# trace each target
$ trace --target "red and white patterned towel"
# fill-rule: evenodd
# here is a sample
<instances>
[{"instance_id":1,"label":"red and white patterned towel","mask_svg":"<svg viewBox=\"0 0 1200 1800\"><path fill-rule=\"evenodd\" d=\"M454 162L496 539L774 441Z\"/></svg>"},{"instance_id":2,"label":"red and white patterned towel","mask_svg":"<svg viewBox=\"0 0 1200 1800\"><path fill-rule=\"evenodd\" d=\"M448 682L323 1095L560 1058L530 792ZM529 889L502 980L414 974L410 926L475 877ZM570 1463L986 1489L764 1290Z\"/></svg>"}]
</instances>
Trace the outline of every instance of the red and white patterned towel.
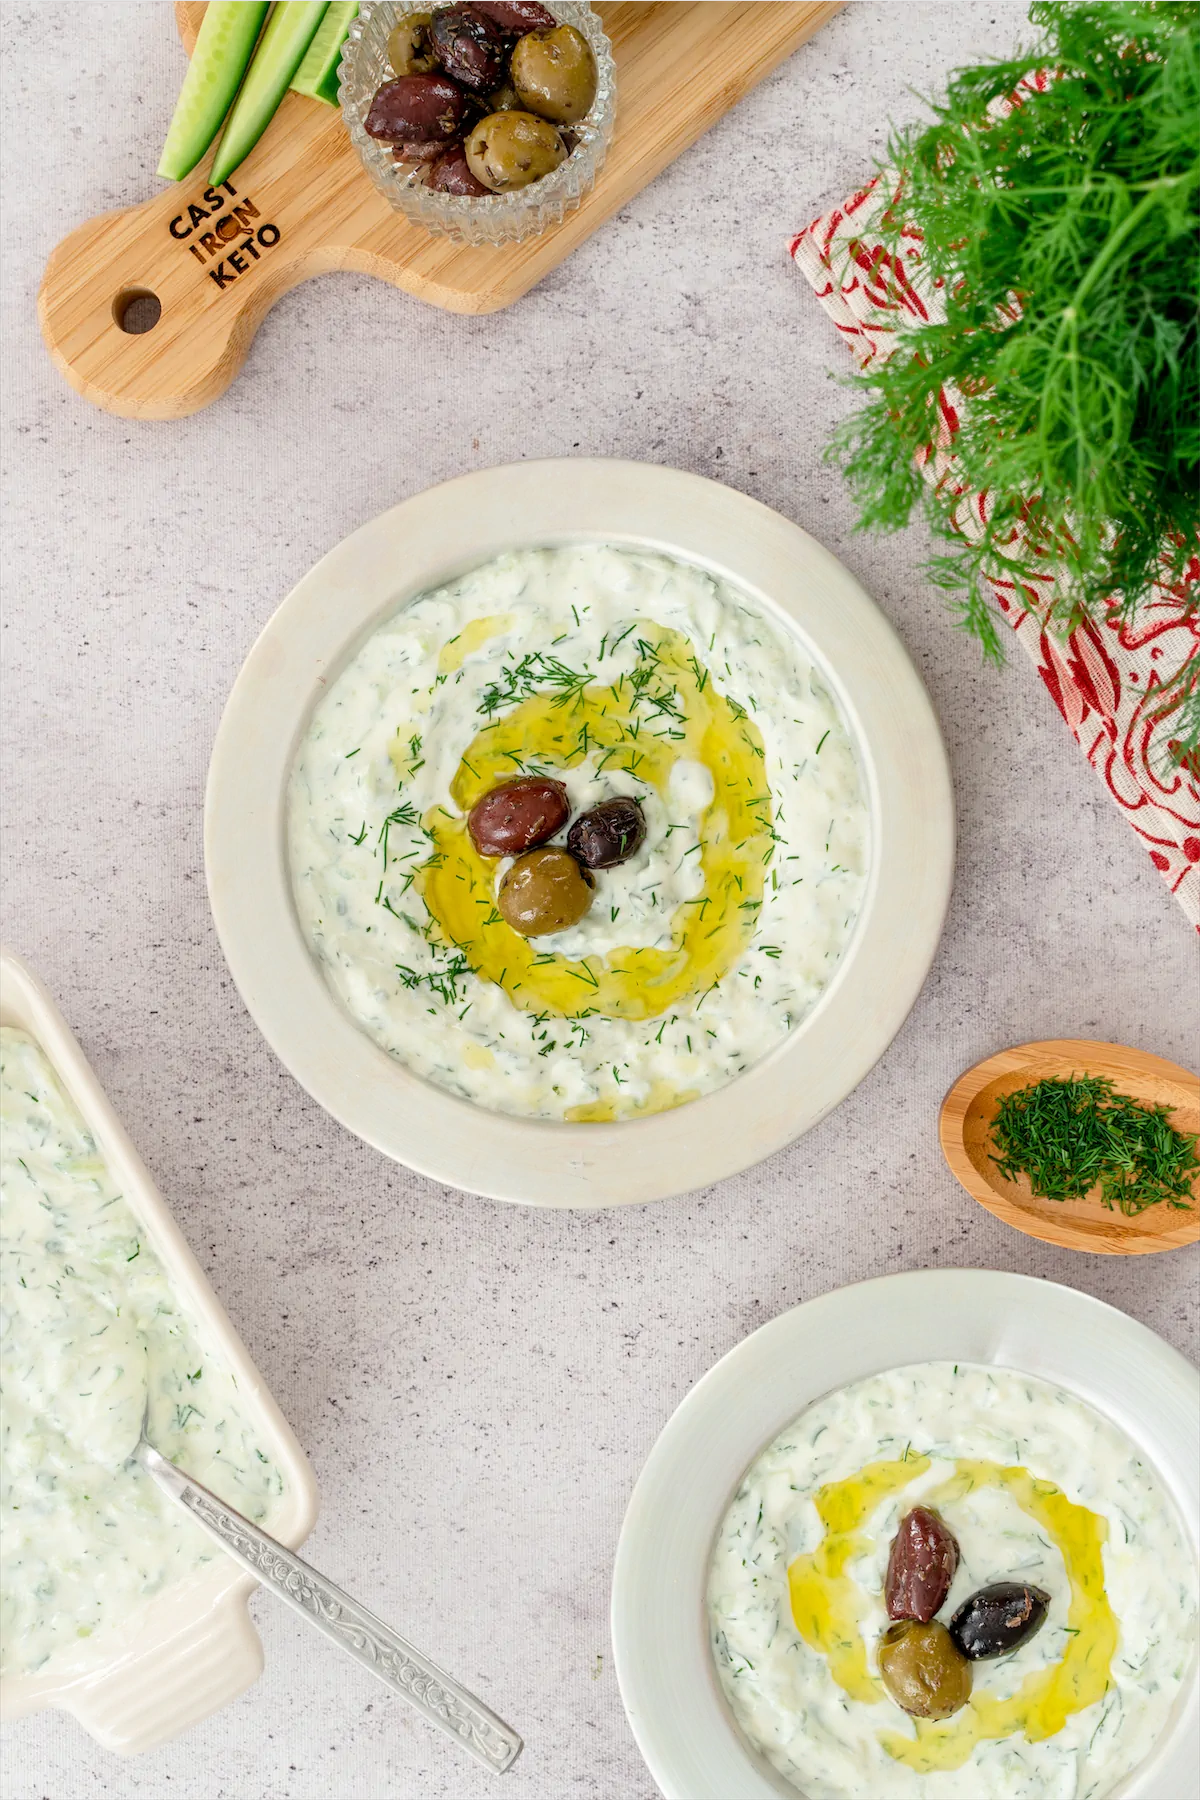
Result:
<instances>
[{"instance_id":1,"label":"red and white patterned towel","mask_svg":"<svg viewBox=\"0 0 1200 1800\"><path fill-rule=\"evenodd\" d=\"M1114 609L1104 620L1082 625L1067 638L1045 624L1055 585L1049 574L1036 590L1022 583L1027 609L1011 580L990 583L999 612L1032 659L1077 743L1146 848L1194 927L1200 928L1200 770L1175 765L1170 755L1171 718L1154 719L1154 695L1200 652L1200 613L1184 616L1184 595L1200 581L1200 556L1193 557L1180 587L1157 586L1131 619L1121 620ZM902 251L894 254L881 240L877 222L897 195L893 185L877 178L837 209L816 220L790 245L793 257L862 368L894 353L899 333L944 316L938 283L923 273L921 233L906 233ZM943 394L941 439L925 466L930 480L952 479L957 396ZM969 535L973 516L986 518L987 496L959 491L955 524Z\"/></svg>"}]
</instances>

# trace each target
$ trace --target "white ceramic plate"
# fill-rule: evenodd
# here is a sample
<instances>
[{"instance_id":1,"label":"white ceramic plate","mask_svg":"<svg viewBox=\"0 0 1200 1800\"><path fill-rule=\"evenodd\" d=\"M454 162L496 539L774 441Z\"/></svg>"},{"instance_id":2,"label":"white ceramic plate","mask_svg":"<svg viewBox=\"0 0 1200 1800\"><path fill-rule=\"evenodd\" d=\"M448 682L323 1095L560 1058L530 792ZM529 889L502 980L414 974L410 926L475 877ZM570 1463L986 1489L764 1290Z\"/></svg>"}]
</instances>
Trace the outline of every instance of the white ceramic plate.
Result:
<instances>
[{"instance_id":1,"label":"white ceramic plate","mask_svg":"<svg viewBox=\"0 0 1200 1800\"><path fill-rule=\"evenodd\" d=\"M794 524L732 489L679 471L618 461L567 459L482 470L417 495L355 532L312 570L283 603L248 656L225 709L212 756L206 803L206 857L210 899L221 944L245 1004L276 1053L312 1096L359 1137L435 1179L501 1199L545 1205L597 1205L651 1200L704 1185L750 1166L813 1126L863 1078L897 1032L921 987L937 944L951 887L954 828L949 771L935 715L909 657L880 611L837 560ZM293 901L286 848L286 794L295 752L317 699L377 626L409 598L510 548L603 541L659 551L710 569L787 619L821 667L848 720L863 766L871 819L871 863L862 914L836 975L817 1006L780 1049L734 1082L675 1111L609 1125L533 1121L486 1111L421 1080L361 1032L335 998L302 936Z\"/></svg>"},{"instance_id":2,"label":"white ceramic plate","mask_svg":"<svg viewBox=\"0 0 1200 1800\"><path fill-rule=\"evenodd\" d=\"M715 1533L745 1471L765 1445L822 1394L891 1367L931 1360L969 1361L1024 1370L1070 1389L1117 1423L1144 1452L1171 1491L1193 1539L1200 1505L1200 1376L1182 1357L1154 1334L1119 1311L1071 1289L1032 1278L988 1271L950 1270L895 1275L846 1287L802 1305L766 1324L724 1357L687 1395L655 1445L634 1490L622 1529L614 1571L612 1627L617 1674L629 1721L648 1766L666 1800L797 1800L796 1793L741 1736L720 1688L709 1646L704 1591ZM1200 1757L1200 1699L1193 1667L1191 1684L1155 1757L1117 1790L1123 1795L1172 1800L1194 1792Z\"/></svg>"},{"instance_id":3,"label":"white ceramic plate","mask_svg":"<svg viewBox=\"0 0 1200 1800\"><path fill-rule=\"evenodd\" d=\"M230 1559L221 1555L140 1608L105 1639L100 1660L84 1655L76 1666L59 1658L53 1670L6 1679L0 1689L0 1713L11 1719L52 1705L68 1711L108 1749L126 1753L145 1751L167 1741L242 1693L263 1671L263 1649L246 1604L258 1583ZM0 951L0 1022L23 1030L38 1043L94 1137L171 1282L235 1376L262 1442L285 1479L284 1505L272 1520L271 1532L291 1548L298 1548L316 1521L318 1499L315 1480L299 1444L262 1380L50 995L24 963L10 951Z\"/></svg>"}]
</instances>

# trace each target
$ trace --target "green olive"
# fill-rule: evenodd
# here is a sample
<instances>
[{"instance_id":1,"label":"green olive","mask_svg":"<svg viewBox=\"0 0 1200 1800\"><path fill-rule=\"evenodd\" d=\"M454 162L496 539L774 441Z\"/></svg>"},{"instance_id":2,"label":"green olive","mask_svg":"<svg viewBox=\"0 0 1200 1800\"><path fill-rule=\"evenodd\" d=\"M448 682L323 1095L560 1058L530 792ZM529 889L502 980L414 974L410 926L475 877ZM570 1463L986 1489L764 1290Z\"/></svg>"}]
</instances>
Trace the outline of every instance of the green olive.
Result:
<instances>
[{"instance_id":1,"label":"green olive","mask_svg":"<svg viewBox=\"0 0 1200 1800\"><path fill-rule=\"evenodd\" d=\"M575 924L586 914L592 903L594 880L568 852L553 846L533 850L519 857L503 878L497 899L498 910L512 928L525 937L535 937L563 930Z\"/></svg>"},{"instance_id":2,"label":"green olive","mask_svg":"<svg viewBox=\"0 0 1200 1800\"><path fill-rule=\"evenodd\" d=\"M554 126L528 112L516 111L491 114L477 124L466 140L465 151L469 167L477 179L493 192L506 192L527 186L553 171L567 156L567 149Z\"/></svg>"},{"instance_id":3,"label":"green olive","mask_svg":"<svg viewBox=\"0 0 1200 1800\"><path fill-rule=\"evenodd\" d=\"M388 58L396 77L430 73L438 67L430 42L429 31L433 16L429 11L406 14L388 36Z\"/></svg>"},{"instance_id":4,"label":"green olive","mask_svg":"<svg viewBox=\"0 0 1200 1800\"><path fill-rule=\"evenodd\" d=\"M590 48L582 35L570 25L560 25L552 29L531 32L520 38L513 50L510 67L511 80L521 100L529 110L559 124L570 124L582 119L589 111L595 98L597 79L595 64Z\"/></svg>"},{"instance_id":5,"label":"green olive","mask_svg":"<svg viewBox=\"0 0 1200 1800\"><path fill-rule=\"evenodd\" d=\"M492 92L482 97L481 103L486 115L522 110L522 103L511 82L506 80L502 85Z\"/></svg>"},{"instance_id":6,"label":"green olive","mask_svg":"<svg viewBox=\"0 0 1200 1800\"><path fill-rule=\"evenodd\" d=\"M936 1719L949 1717L967 1703L972 1689L972 1666L960 1653L945 1627L935 1620L927 1623L904 1619L888 1626L879 1647L879 1671L888 1693L905 1712L918 1717Z\"/></svg>"}]
</instances>

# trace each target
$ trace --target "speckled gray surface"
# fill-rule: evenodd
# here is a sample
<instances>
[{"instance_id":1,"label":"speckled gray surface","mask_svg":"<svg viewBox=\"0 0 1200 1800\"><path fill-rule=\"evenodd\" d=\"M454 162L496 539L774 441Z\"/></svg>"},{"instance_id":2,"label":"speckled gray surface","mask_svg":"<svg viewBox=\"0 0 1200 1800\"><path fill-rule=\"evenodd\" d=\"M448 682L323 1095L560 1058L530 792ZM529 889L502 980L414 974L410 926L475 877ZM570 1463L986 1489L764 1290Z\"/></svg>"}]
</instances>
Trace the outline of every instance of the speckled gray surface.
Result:
<instances>
[{"instance_id":1,"label":"speckled gray surface","mask_svg":"<svg viewBox=\"0 0 1200 1800\"><path fill-rule=\"evenodd\" d=\"M837 338L785 254L788 234L856 184L885 134L954 63L1012 44L1024 14L1015 4L853 4L524 302L478 322L443 315L367 278L328 276L288 296L264 323L242 376L212 408L177 424L134 424L94 412L56 376L37 336L33 299L46 254L77 221L154 192L154 162L183 66L167 4L8 4L4 8L5 843L4 933L50 984L314 1463L325 1507L309 1548L516 1723L528 1748L504 1789L516 1800L641 1800L654 1792L625 1723L608 1653L608 1578L624 1503L654 1437L693 1380L752 1327L802 1298L884 1271L964 1263L1061 1279L1123 1307L1196 1356L1195 1253L1125 1261L1060 1254L1010 1233L971 1203L944 1169L935 1137L937 1104L954 1075L982 1055L1024 1037L1094 1034L1186 1059L1197 1033L1194 944L1183 917L1073 746L1023 657L996 676L949 626L919 567L926 545L918 529L886 543L856 536L846 492L818 456L830 426L850 405ZM871 1076L816 1132L741 1178L668 1205L595 1215L528 1213L448 1191L387 1163L325 1117L266 1051L231 985L210 925L202 870L201 803L207 756L224 697L261 623L312 561L354 527L406 494L470 467L579 450L675 464L726 480L801 522L847 561L900 629L931 690L953 758L962 839L956 889L942 950L909 1021ZM268 1672L242 1700L174 1746L129 1765L105 1754L60 1714L22 1722L6 1734L5 1800L329 1800L468 1800L493 1784L288 1616L257 1601Z\"/></svg>"}]
</instances>

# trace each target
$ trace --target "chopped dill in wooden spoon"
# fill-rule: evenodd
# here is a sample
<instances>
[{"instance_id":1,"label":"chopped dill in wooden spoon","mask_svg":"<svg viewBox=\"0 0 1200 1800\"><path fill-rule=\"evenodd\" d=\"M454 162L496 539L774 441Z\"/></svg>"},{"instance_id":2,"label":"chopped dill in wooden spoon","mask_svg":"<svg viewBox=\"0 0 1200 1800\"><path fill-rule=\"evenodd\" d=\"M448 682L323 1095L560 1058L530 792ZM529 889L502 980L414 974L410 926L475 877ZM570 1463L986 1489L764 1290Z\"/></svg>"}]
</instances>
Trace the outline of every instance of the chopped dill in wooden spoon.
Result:
<instances>
[{"instance_id":1,"label":"chopped dill in wooden spoon","mask_svg":"<svg viewBox=\"0 0 1200 1800\"><path fill-rule=\"evenodd\" d=\"M991 1129L995 1164L1006 1180L1027 1174L1034 1196L1059 1201L1082 1198L1098 1184L1103 1205L1134 1217L1150 1206L1165 1201L1170 1208L1189 1209L1194 1173L1200 1169L1196 1135L1179 1131L1170 1124L1167 1106L1148 1106L1115 1091L1111 1079L1073 1075L1068 1079L1048 1078L1001 1097Z\"/></svg>"}]
</instances>

